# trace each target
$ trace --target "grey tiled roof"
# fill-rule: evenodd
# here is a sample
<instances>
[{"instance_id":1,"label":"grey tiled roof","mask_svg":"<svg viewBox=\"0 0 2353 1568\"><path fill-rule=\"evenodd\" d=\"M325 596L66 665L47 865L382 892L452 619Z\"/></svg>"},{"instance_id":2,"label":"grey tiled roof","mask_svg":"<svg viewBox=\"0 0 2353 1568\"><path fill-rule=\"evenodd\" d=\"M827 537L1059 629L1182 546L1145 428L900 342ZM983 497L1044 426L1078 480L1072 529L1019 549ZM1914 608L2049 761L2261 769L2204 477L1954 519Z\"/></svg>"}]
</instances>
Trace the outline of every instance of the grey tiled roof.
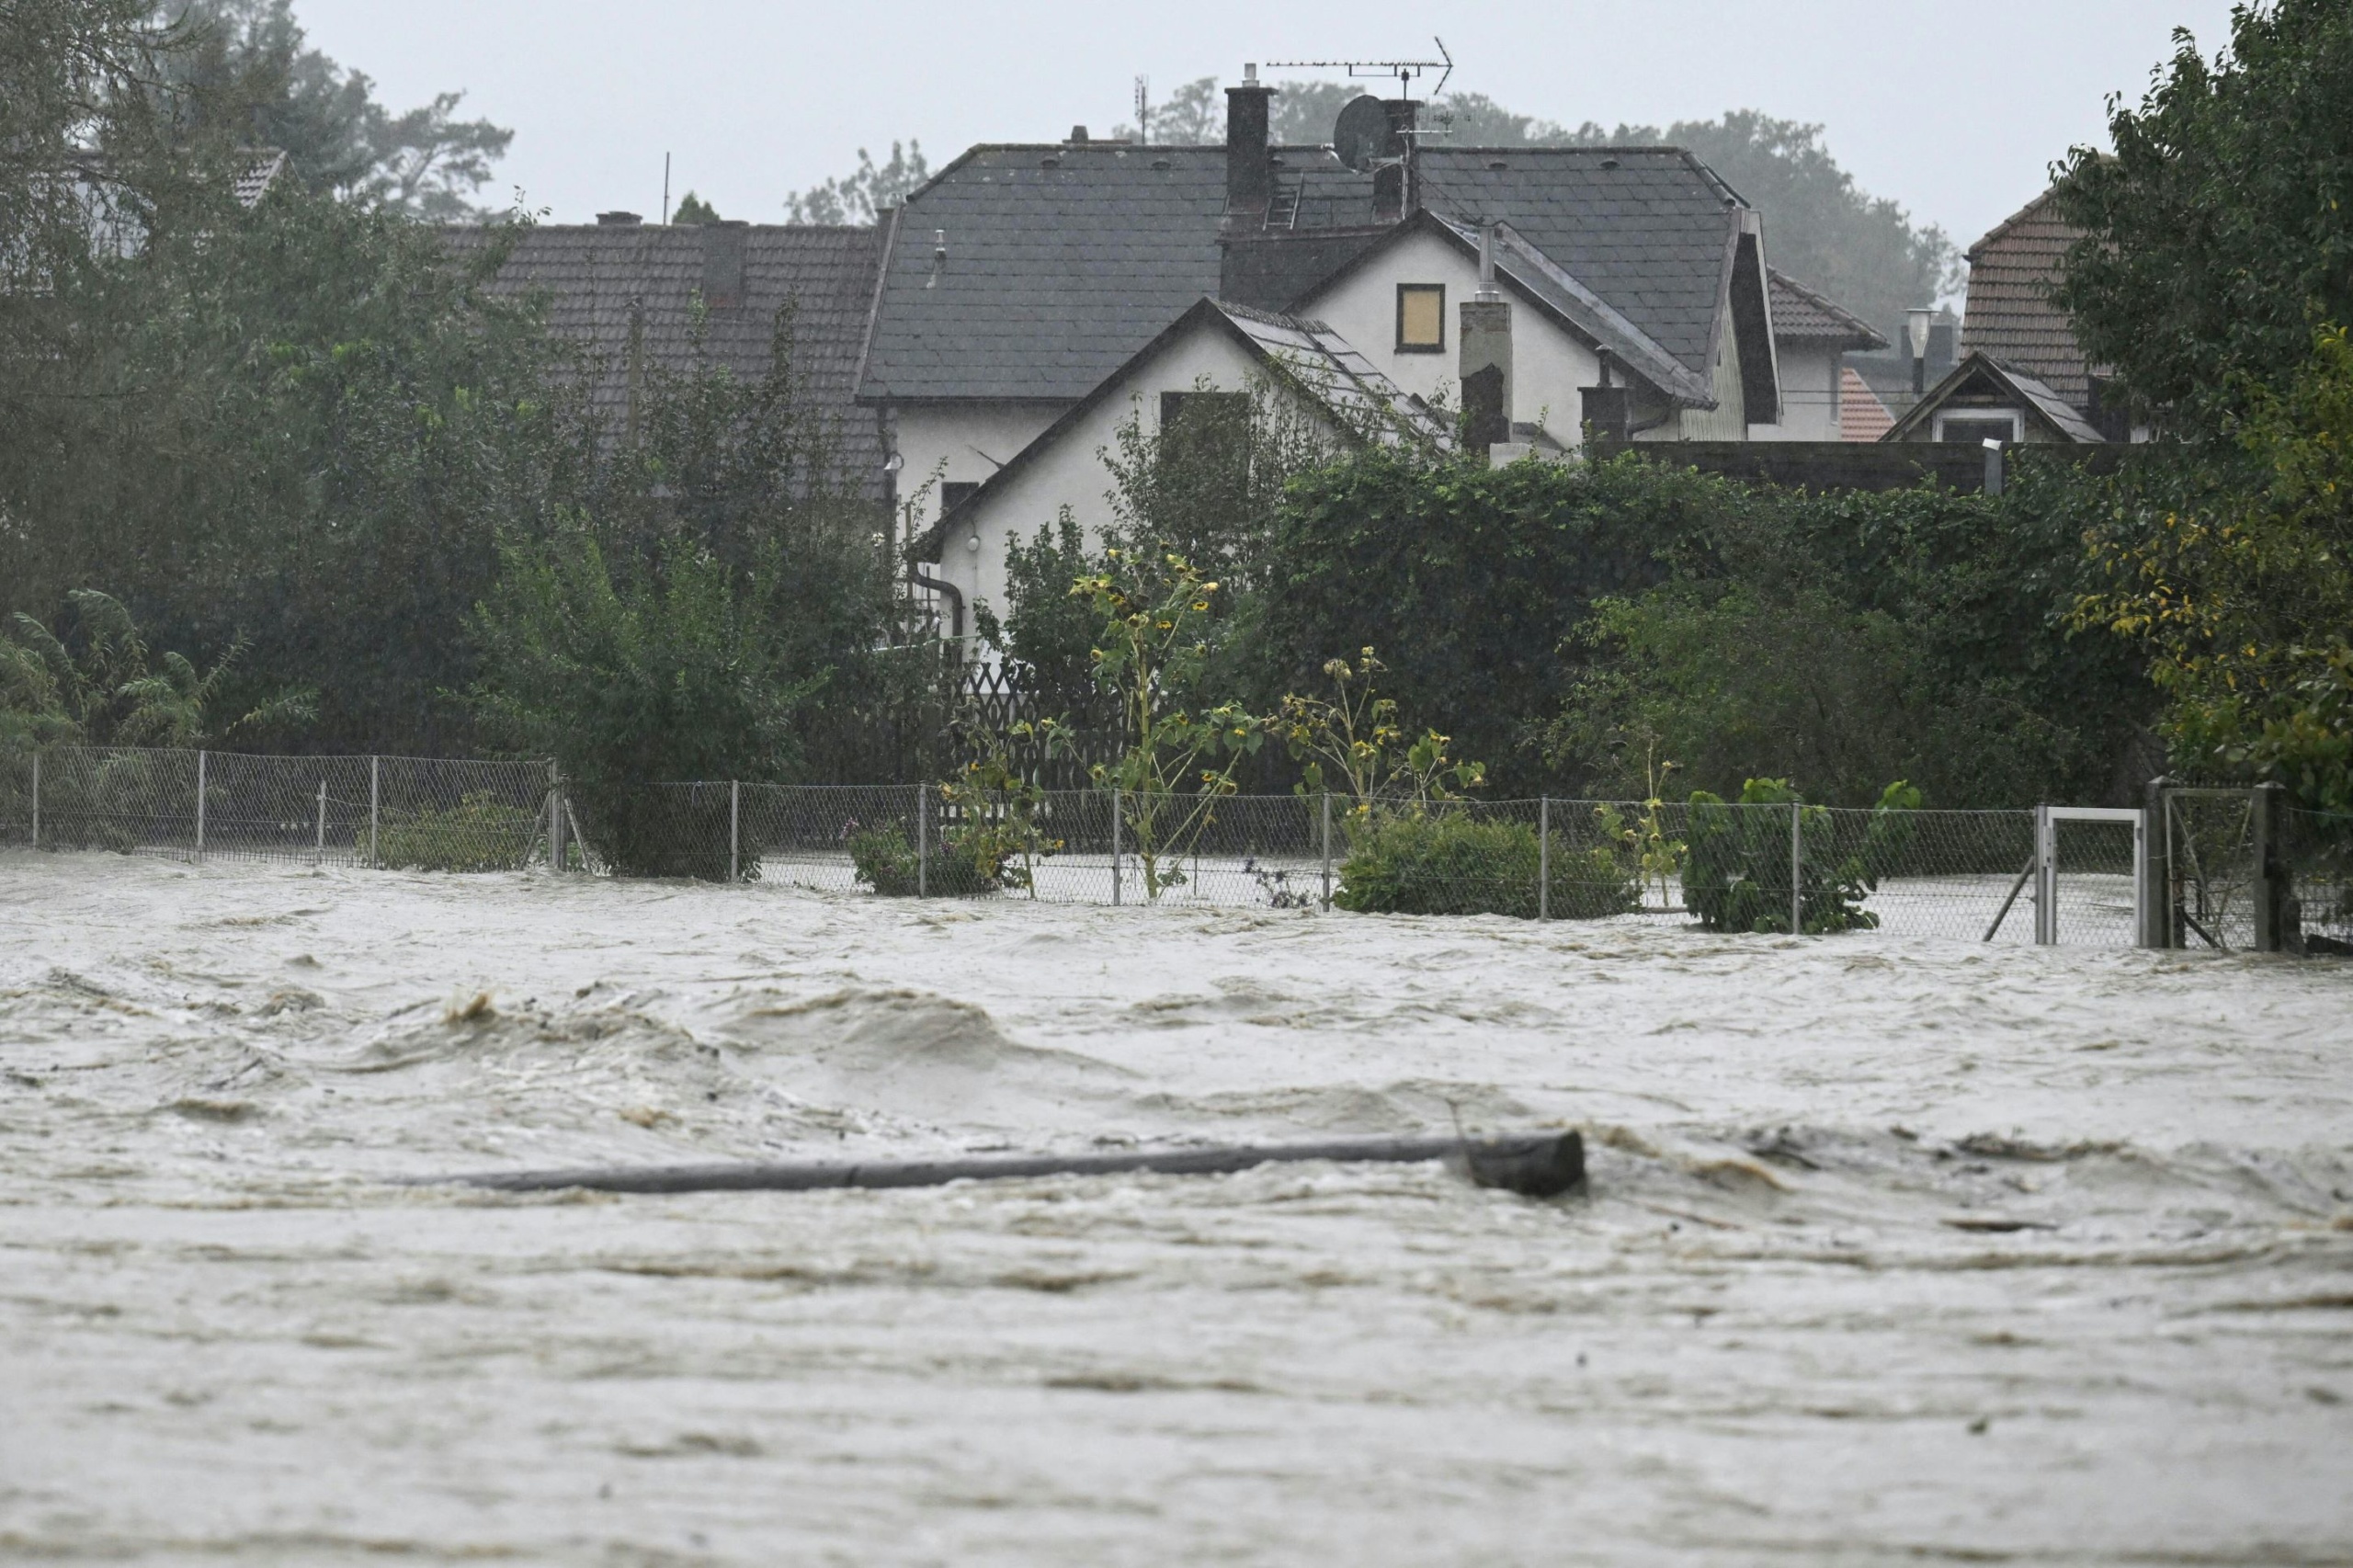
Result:
<instances>
[{"instance_id":1,"label":"grey tiled roof","mask_svg":"<svg viewBox=\"0 0 2353 1568\"><path fill-rule=\"evenodd\" d=\"M1503 221L1692 371L1706 378L1711 371L1719 308L1738 229L1741 202L1727 186L1688 153L1673 148L1432 148L1420 159L1425 206L1469 222Z\"/></svg>"},{"instance_id":2,"label":"grey tiled roof","mask_svg":"<svg viewBox=\"0 0 2353 1568\"><path fill-rule=\"evenodd\" d=\"M1083 396L1197 301L1218 290L1226 176L1223 148L1099 146L977 146L909 199L901 214L861 395L871 399L978 398L1069 401ZM935 232L944 232L945 260L935 267Z\"/></svg>"},{"instance_id":3,"label":"grey tiled roof","mask_svg":"<svg viewBox=\"0 0 2353 1568\"><path fill-rule=\"evenodd\" d=\"M881 494L882 453L872 414L855 405L851 398L872 303L880 232L865 227L755 225L743 227L743 298L710 310L701 355L750 380L770 371L777 315L788 300L794 304L793 355L813 402L837 418L842 461L863 490ZM642 350L649 362L678 371L693 368L698 351L691 336L692 303L705 283L705 248L722 231L701 225L539 225L521 234L492 289L510 296L544 289L551 328L589 350L600 368L590 402L608 424L618 427L629 403L627 359L633 319L642 317ZM442 231L449 249L462 257L490 242L489 230L454 225Z\"/></svg>"},{"instance_id":4,"label":"grey tiled roof","mask_svg":"<svg viewBox=\"0 0 2353 1568\"><path fill-rule=\"evenodd\" d=\"M882 303L859 395L866 399L1033 399L1064 403L1083 396L1198 299L1219 291L1225 196L1225 149L1093 144L977 146L906 200L888 265ZM1740 222L1740 199L1688 153L1664 148L1429 148L1420 157L1422 206L1468 222L1502 220L1696 376L1710 376L1720 306ZM1341 165L1327 148L1277 148L1275 221L1293 233L1366 224L1371 218L1371 179ZM944 231L947 260L935 267L935 231Z\"/></svg>"},{"instance_id":5,"label":"grey tiled roof","mask_svg":"<svg viewBox=\"0 0 2353 1568\"><path fill-rule=\"evenodd\" d=\"M1558 311L1618 359L1680 404L1706 408L1718 406L1710 379L1688 367L1506 223L1500 226L1496 270ZM1481 241L1477 231L1452 220L1440 220L1467 247L1475 249Z\"/></svg>"},{"instance_id":6,"label":"grey tiled roof","mask_svg":"<svg viewBox=\"0 0 2353 1568\"><path fill-rule=\"evenodd\" d=\"M1831 343L1861 351L1888 347L1887 340L1872 327L1831 301L1777 270L1768 268L1774 335L1781 341Z\"/></svg>"}]
</instances>

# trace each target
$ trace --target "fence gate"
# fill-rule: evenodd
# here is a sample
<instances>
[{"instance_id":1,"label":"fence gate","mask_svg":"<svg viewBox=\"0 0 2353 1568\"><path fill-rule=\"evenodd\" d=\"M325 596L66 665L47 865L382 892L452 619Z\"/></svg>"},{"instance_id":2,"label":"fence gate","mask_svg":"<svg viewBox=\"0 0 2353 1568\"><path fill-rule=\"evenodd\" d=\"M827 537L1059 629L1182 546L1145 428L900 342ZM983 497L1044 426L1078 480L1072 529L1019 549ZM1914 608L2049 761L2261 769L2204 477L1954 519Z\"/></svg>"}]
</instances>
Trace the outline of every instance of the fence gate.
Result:
<instances>
[{"instance_id":1,"label":"fence gate","mask_svg":"<svg viewBox=\"0 0 2353 1568\"><path fill-rule=\"evenodd\" d=\"M2281 946L2281 896L2287 889L2278 866L2279 787L2195 788L2160 780L2152 785L2150 812L2156 832L2149 847L2151 881L2155 892L2144 938L2146 945L2176 949L2201 946L2219 951L2277 951Z\"/></svg>"},{"instance_id":2,"label":"fence gate","mask_svg":"<svg viewBox=\"0 0 2353 1568\"><path fill-rule=\"evenodd\" d=\"M2150 921L2146 816L2139 808L2038 807L2036 824L2036 942L2046 945L2070 940L2143 946Z\"/></svg>"}]
</instances>

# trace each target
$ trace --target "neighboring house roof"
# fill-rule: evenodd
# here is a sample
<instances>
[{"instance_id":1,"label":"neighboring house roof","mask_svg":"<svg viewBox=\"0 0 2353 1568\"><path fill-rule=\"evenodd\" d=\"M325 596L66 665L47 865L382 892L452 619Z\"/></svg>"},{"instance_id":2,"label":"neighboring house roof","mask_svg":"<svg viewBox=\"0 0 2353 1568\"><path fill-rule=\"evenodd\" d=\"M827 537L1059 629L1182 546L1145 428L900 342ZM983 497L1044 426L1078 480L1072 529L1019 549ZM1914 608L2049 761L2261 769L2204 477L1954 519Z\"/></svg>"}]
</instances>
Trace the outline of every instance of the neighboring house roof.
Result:
<instances>
[{"instance_id":1,"label":"neighboring house roof","mask_svg":"<svg viewBox=\"0 0 2353 1568\"><path fill-rule=\"evenodd\" d=\"M910 197L901 210L882 286L882 302L858 395L870 399L1025 399L1061 402L1080 399L1194 301L1218 290L1226 169L1224 148L1076 145L975 146ZM936 259L935 233L941 235L945 260Z\"/></svg>"},{"instance_id":2,"label":"neighboring house roof","mask_svg":"<svg viewBox=\"0 0 2353 1568\"><path fill-rule=\"evenodd\" d=\"M1983 353L1968 353L1950 373L1927 392L1881 439L1899 442L1931 426L1935 415L1964 393L1990 390L1999 397L2023 406L2029 418L2042 423L2047 432L2065 441L2099 445L2107 438L2052 387L2015 367L2007 366Z\"/></svg>"},{"instance_id":3,"label":"neighboring house roof","mask_svg":"<svg viewBox=\"0 0 2353 1568\"><path fill-rule=\"evenodd\" d=\"M906 199L887 263L877 324L859 392L861 400L1018 399L1065 402L1083 397L1194 300L1222 291L1221 241L1228 238L1225 148L1072 143L976 146ZM1711 377L1726 296L1735 295L1745 204L1689 153L1669 148L1425 148L1416 163L1419 206L1467 224L1499 221L1704 383ZM1344 266L1372 230L1372 177L1343 166L1329 148L1278 147L1267 232L1288 239L1329 231L1334 244L1283 252L1289 270L1268 288L1303 290L1316 265ZM1760 278L1751 317L1767 317ZM1253 289L1256 300L1277 303L1281 294Z\"/></svg>"},{"instance_id":4,"label":"neighboring house roof","mask_svg":"<svg viewBox=\"0 0 2353 1568\"><path fill-rule=\"evenodd\" d=\"M1419 155L1424 205L1469 221L1504 222L1696 373L1709 376L1719 336L1718 314L1746 204L1690 153L1669 147L1462 149L1432 146Z\"/></svg>"},{"instance_id":5,"label":"neighboring house roof","mask_svg":"<svg viewBox=\"0 0 2353 1568\"><path fill-rule=\"evenodd\" d=\"M1826 298L1776 269L1768 268L1775 338L1781 341L1832 345L1843 349L1871 351L1888 347L1888 340L1865 322Z\"/></svg>"},{"instance_id":6,"label":"neighboring house roof","mask_svg":"<svg viewBox=\"0 0 2353 1568\"><path fill-rule=\"evenodd\" d=\"M1870 442L1881 439L1893 426L1893 418L1887 407L1852 366L1841 367L1839 414L1840 429L1839 439L1846 442Z\"/></svg>"},{"instance_id":7,"label":"neighboring house roof","mask_svg":"<svg viewBox=\"0 0 2353 1568\"><path fill-rule=\"evenodd\" d=\"M511 297L544 290L551 328L588 351L596 367L590 404L610 427L618 428L628 413L632 332L645 364L685 372L700 362L724 364L739 378L756 381L771 372L778 312L791 303L793 364L814 404L837 419L841 463L863 493L882 494L882 449L871 413L855 406L852 392L873 301L881 235L872 227L726 224L666 226L627 223L530 226L520 233L490 290ZM493 229L471 225L444 228L444 243L455 256L472 256L499 237ZM740 256L740 292L731 298L719 290L735 255ZM711 285L700 346L694 336L695 301Z\"/></svg>"},{"instance_id":8,"label":"neighboring house roof","mask_svg":"<svg viewBox=\"0 0 2353 1568\"><path fill-rule=\"evenodd\" d=\"M1679 404L1711 409L1718 405L1710 377L1690 369L1506 223L1498 225L1497 274L1517 284L1566 322L1591 346L1605 349ZM1464 248L1475 256L1480 246L1480 231L1451 220L1436 220Z\"/></svg>"},{"instance_id":9,"label":"neighboring house roof","mask_svg":"<svg viewBox=\"0 0 2353 1568\"><path fill-rule=\"evenodd\" d=\"M2040 381L2075 409L2087 409L2091 403L2091 372L2065 313L2051 302L2050 292L2061 278L2065 252L2084 233L2057 217L2052 192L2047 191L1980 239L1967 253L1970 268L1961 346L1963 352L1979 351Z\"/></svg>"},{"instance_id":10,"label":"neighboring house roof","mask_svg":"<svg viewBox=\"0 0 2353 1568\"><path fill-rule=\"evenodd\" d=\"M1224 332L1267 371L1325 407L1343 432L1361 439L1422 441L1439 446L1451 444L1451 428L1418 400L1407 396L1368 358L1323 324L1203 297L1094 388L910 544L913 560L935 562L952 526L979 511L1132 378L1199 329Z\"/></svg>"}]
</instances>

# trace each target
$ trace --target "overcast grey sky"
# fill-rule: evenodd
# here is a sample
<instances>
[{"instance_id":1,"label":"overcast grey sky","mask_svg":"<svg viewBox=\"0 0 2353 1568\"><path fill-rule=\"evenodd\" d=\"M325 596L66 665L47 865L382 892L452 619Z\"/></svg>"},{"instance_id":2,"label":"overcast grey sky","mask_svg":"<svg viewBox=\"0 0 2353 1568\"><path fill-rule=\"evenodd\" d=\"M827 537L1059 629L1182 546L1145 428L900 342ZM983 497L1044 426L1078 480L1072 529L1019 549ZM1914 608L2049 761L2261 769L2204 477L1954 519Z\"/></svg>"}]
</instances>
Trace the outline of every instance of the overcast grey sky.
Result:
<instances>
[{"instance_id":1,"label":"overcast grey sky","mask_svg":"<svg viewBox=\"0 0 2353 1568\"><path fill-rule=\"evenodd\" d=\"M2032 197L2070 143L2101 139L2107 94L2140 95L2177 25L2190 27L2209 54L2225 40L2229 0L1550 0L1511 6L1378 0L1189 0L1173 5L844 0L823 6L722 0L295 0L315 44L377 78L383 101L404 108L444 88L465 88L470 109L517 131L501 178L564 222L615 207L656 213L665 150L675 155L674 196L692 187L730 217L779 222L786 194L854 167L856 150L915 136L936 166L974 142L1060 139L1074 122L1103 131L1130 118L1133 76L1148 74L1155 93L1204 74L1236 81L1245 61L1426 54L1440 34L1458 62L1453 85L1561 122L1667 122L1745 107L1824 125L1831 150L1870 192L1894 198L1966 243Z\"/></svg>"}]
</instances>

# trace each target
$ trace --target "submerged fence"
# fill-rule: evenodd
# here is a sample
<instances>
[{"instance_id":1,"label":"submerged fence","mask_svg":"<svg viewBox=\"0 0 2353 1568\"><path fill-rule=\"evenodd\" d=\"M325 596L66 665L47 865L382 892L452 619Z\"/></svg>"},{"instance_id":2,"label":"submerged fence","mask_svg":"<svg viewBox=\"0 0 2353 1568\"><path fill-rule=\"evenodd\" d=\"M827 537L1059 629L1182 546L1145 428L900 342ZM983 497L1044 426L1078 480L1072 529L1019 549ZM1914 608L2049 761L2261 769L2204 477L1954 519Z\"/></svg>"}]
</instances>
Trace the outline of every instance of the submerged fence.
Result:
<instances>
[{"instance_id":1,"label":"submerged fence","mask_svg":"<svg viewBox=\"0 0 2353 1568\"><path fill-rule=\"evenodd\" d=\"M671 876L887 896L1018 898L1057 903L1311 909L1695 924L1719 930L1815 934L1855 929L1985 941L2353 951L2353 822L2285 808L2271 791L2154 788L2144 810L1865 811L1792 803L1666 803L1558 800L1455 802L1365 812L1332 796L1139 796L1100 790L979 791L939 786L788 786L722 781L578 790L548 764L383 757L279 757L203 752L63 748L0 756L0 845L456 872L553 869L574 874Z\"/></svg>"}]
</instances>

